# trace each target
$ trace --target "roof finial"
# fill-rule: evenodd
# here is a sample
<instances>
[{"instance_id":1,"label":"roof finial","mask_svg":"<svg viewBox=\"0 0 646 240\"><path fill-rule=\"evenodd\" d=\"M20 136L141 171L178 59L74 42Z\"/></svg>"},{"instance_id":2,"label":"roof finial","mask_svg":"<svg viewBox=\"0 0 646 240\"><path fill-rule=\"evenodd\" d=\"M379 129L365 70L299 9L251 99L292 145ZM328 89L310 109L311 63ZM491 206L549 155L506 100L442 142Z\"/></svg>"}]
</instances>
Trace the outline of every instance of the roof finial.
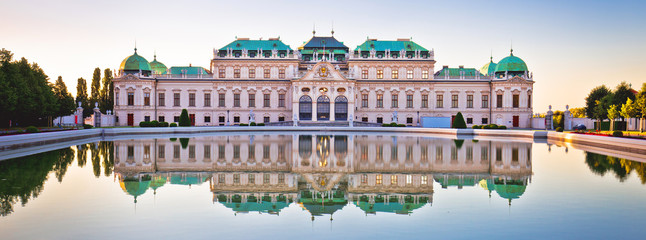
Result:
<instances>
[{"instance_id":1,"label":"roof finial","mask_svg":"<svg viewBox=\"0 0 646 240\"><path fill-rule=\"evenodd\" d=\"M493 62L492 52L492 48L490 51L490 62Z\"/></svg>"},{"instance_id":2,"label":"roof finial","mask_svg":"<svg viewBox=\"0 0 646 240\"><path fill-rule=\"evenodd\" d=\"M154 50L154 59L156 62L156 50Z\"/></svg>"},{"instance_id":3,"label":"roof finial","mask_svg":"<svg viewBox=\"0 0 646 240\"><path fill-rule=\"evenodd\" d=\"M332 20L332 28L331 33L333 37L334 34L334 24Z\"/></svg>"},{"instance_id":4,"label":"roof finial","mask_svg":"<svg viewBox=\"0 0 646 240\"><path fill-rule=\"evenodd\" d=\"M513 56L513 40L511 40L510 53L511 56Z\"/></svg>"},{"instance_id":5,"label":"roof finial","mask_svg":"<svg viewBox=\"0 0 646 240\"><path fill-rule=\"evenodd\" d=\"M314 37L316 32L315 29L315 22L313 25L313 32L312 30L313 35Z\"/></svg>"},{"instance_id":6,"label":"roof finial","mask_svg":"<svg viewBox=\"0 0 646 240\"><path fill-rule=\"evenodd\" d=\"M135 55L137 52L137 48L136 44L137 46L136 41L135 39L135 45L134 43L135 47L134 46Z\"/></svg>"}]
</instances>

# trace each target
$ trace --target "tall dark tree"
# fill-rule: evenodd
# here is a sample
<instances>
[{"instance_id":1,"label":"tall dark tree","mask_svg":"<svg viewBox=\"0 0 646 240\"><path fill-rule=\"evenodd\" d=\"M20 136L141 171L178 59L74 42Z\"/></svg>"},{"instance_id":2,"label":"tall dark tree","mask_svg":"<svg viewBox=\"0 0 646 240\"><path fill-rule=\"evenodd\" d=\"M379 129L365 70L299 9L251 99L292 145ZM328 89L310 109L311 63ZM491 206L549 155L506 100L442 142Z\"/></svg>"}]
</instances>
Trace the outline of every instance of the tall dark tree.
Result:
<instances>
[{"instance_id":1,"label":"tall dark tree","mask_svg":"<svg viewBox=\"0 0 646 240\"><path fill-rule=\"evenodd\" d=\"M114 96L114 86L112 81L113 77L112 72L109 68L104 70L103 82L103 86L101 90L101 101L99 105L101 111L105 113L108 110L113 110Z\"/></svg>"},{"instance_id":2,"label":"tall dark tree","mask_svg":"<svg viewBox=\"0 0 646 240\"><path fill-rule=\"evenodd\" d=\"M64 116L72 114L75 108L74 99L70 93L69 93L65 84L60 75L52 88L54 92L55 98L56 96L57 108L54 114L55 117Z\"/></svg>"},{"instance_id":3,"label":"tall dark tree","mask_svg":"<svg viewBox=\"0 0 646 240\"><path fill-rule=\"evenodd\" d=\"M101 72L100 68L96 67L94 71L91 84L91 94L90 98L91 100L90 104L93 109L94 107L96 102L99 102L101 98Z\"/></svg>"},{"instance_id":4,"label":"tall dark tree","mask_svg":"<svg viewBox=\"0 0 646 240\"><path fill-rule=\"evenodd\" d=\"M624 81L619 84L613 92L614 95L613 104L619 106L623 105L627 100L629 98L634 101L635 99L635 94L631 91L631 87Z\"/></svg>"},{"instance_id":5,"label":"tall dark tree","mask_svg":"<svg viewBox=\"0 0 646 240\"><path fill-rule=\"evenodd\" d=\"M81 107L84 109L83 114L84 117L89 117L92 113L93 112L91 107L90 106L90 100L87 93L87 83L85 79L81 78L79 78L77 82L77 94L76 98L75 103L81 102Z\"/></svg>"},{"instance_id":6,"label":"tall dark tree","mask_svg":"<svg viewBox=\"0 0 646 240\"><path fill-rule=\"evenodd\" d=\"M610 89L608 89L605 85L601 85L591 90L590 94L585 98L586 104L585 111L587 116L590 117L596 117L595 113L597 104L596 102L601 100L602 98L611 93Z\"/></svg>"}]
</instances>

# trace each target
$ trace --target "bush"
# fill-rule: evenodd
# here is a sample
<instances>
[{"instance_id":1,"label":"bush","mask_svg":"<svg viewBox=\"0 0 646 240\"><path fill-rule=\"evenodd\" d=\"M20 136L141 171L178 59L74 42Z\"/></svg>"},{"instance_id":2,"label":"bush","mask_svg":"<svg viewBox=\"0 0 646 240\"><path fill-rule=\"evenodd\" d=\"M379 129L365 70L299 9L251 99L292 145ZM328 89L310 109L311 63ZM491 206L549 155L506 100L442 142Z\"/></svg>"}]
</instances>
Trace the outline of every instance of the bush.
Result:
<instances>
[{"instance_id":1,"label":"bush","mask_svg":"<svg viewBox=\"0 0 646 240\"><path fill-rule=\"evenodd\" d=\"M167 122L159 122L158 126L161 127L168 127L169 125L169 123Z\"/></svg>"},{"instance_id":2,"label":"bush","mask_svg":"<svg viewBox=\"0 0 646 240\"><path fill-rule=\"evenodd\" d=\"M25 131L27 133L36 133L40 132L40 130L34 126L30 126L26 128Z\"/></svg>"},{"instance_id":3,"label":"bush","mask_svg":"<svg viewBox=\"0 0 646 240\"><path fill-rule=\"evenodd\" d=\"M248 126L248 124L244 123L240 123L239 126Z\"/></svg>"},{"instance_id":4,"label":"bush","mask_svg":"<svg viewBox=\"0 0 646 240\"><path fill-rule=\"evenodd\" d=\"M498 129L507 129L507 127L503 125L499 126L498 125Z\"/></svg>"},{"instance_id":5,"label":"bush","mask_svg":"<svg viewBox=\"0 0 646 240\"><path fill-rule=\"evenodd\" d=\"M406 127L406 125L404 124L397 124L397 127Z\"/></svg>"},{"instance_id":6,"label":"bush","mask_svg":"<svg viewBox=\"0 0 646 240\"><path fill-rule=\"evenodd\" d=\"M93 126L88 124L84 124L83 127L85 129L89 129L93 128Z\"/></svg>"},{"instance_id":7,"label":"bush","mask_svg":"<svg viewBox=\"0 0 646 240\"><path fill-rule=\"evenodd\" d=\"M480 127L482 128L480 129L490 129L492 128L488 125L484 125Z\"/></svg>"},{"instance_id":8,"label":"bush","mask_svg":"<svg viewBox=\"0 0 646 240\"><path fill-rule=\"evenodd\" d=\"M146 121L143 121L139 123L139 127L149 127L150 125L150 123Z\"/></svg>"},{"instance_id":9,"label":"bush","mask_svg":"<svg viewBox=\"0 0 646 240\"><path fill-rule=\"evenodd\" d=\"M473 124L472 129L482 129L482 126L478 125L474 125Z\"/></svg>"},{"instance_id":10,"label":"bush","mask_svg":"<svg viewBox=\"0 0 646 240\"><path fill-rule=\"evenodd\" d=\"M177 124L175 123L170 123L170 125L168 126L173 127L177 127Z\"/></svg>"},{"instance_id":11,"label":"bush","mask_svg":"<svg viewBox=\"0 0 646 240\"><path fill-rule=\"evenodd\" d=\"M453 123L452 124L452 128L460 129L464 129L468 127L467 126L463 116L461 113L462 112L458 112L454 119Z\"/></svg>"},{"instance_id":12,"label":"bush","mask_svg":"<svg viewBox=\"0 0 646 240\"><path fill-rule=\"evenodd\" d=\"M179 139L182 149L186 149L188 146L189 140L191 139L187 138L179 138Z\"/></svg>"},{"instance_id":13,"label":"bush","mask_svg":"<svg viewBox=\"0 0 646 240\"><path fill-rule=\"evenodd\" d=\"M382 127L390 127L390 124L384 124L386 123L382 124Z\"/></svg>"},{"instance_id":14,"label":"bush","mask_svg":"<svg viewBox=\"0 0 646 240\"><path fill-rule=\"evenodd\" d=\"M182 109L182 110L179 121L179 126L185 127L186 126L191 126L191 122L189 117L188 112L186 109Z\"/></svg>"},{"instance_id":15,"label":"bush","mask_svg":"<svg viewBox=\"0 0 646 240\"><path fill-rule=\"evenodd\" d=\"M623 132L621 131L613 131L612 136L617 137L623 137Z\"/></svg>"},{"instance_id":16,"label":"bush","mask_svg":"<svg viewBox=\"0 0 646 240\"><path fill-rule=\"evenodd\" d=\"M159 127L159 122L155 120L154 120L150 122L152 128L153 127Z\"/></svg>"},{"instance_id":17,"label":"bush","mask_svg":"<svg viewBox=\"0 0 646 240\"><path fill-rule=\"evenodd\" d=\"M173 142L177 140L177 138L170 138L169 140Z\"/></svg>"},{"instance_id":18,"label":"bush","mask_svg":"<svg viewBox=\"0 0 646 240\"><path fill-rule=\"evenodd\" d=\"M258 123L257 126L265 126L265 123Z\"/></svg>"},{"instance_id":19,"label":"bush","mask_svg":"<svg viewBox=\"0 0 646 240\"><path fill-rule=\"evenodd\" d=\"M557 127L556 130L558 132L563 132L563 128L561 127Z\"/></svg>"},{"instance_id":20,"label":"bush","mask_svg":"<svg viewBox=\"0 0 646 240\"><path fill-rule=\"evenodd\" d=\"M254 122L252 122L248 125L251 126L255 126L258 125Z\"/></svg>"}]
</instances>

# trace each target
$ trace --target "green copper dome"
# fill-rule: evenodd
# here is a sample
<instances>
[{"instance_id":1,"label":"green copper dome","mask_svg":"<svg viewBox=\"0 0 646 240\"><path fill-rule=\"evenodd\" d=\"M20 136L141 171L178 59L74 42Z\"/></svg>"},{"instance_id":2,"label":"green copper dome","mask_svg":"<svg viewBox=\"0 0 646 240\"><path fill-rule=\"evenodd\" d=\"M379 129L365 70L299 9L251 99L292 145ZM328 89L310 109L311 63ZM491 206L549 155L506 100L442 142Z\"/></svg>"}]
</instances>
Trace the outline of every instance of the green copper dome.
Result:
<instances>
[{"instance_id":1,"label":"green copper dome","mask_svg":"<svg viewBox=\"0 0 646 240\"><path fill-rule=\"evenodd\" d=\"M523 72L528 71L527 65L526 64L522 59L517 57L513 55L513 50L512 48L510 56L503 58L497 65L495 69L496 74L497 73L512 72Z\"/></svg>"},{"instance_id":2,"label":"green copper dome","mask_svg":"<svg viewBox=\"0 0 646 240\"><path fill-rule=\"evenodd\" d=\"M164 64L156 60L156 56L155 54L154 59L151 63L150 61L150 66L153 74L166 74L166 73L168 69Z\"/></svg>"},{"instance_id":3,"label":"green copper dome","mask_svg":"<svg viewBox=\"0 0 646 240\"><path fill-rule=\"evenodd\" d=\"M498 64L494 62L493 61L492 57L491 56L490 62L486 64L479 70L481 74L488 76L490 76L494 74L496 69L496 67Z\"/></svg>"},{"instance_id":4,"label":"green copper dome","mask_svg":"<svg viewBox=\"0 0 646 240\"><path fill-rule=\"evenodd\" d=\"M120 70L123 71L151 71L151 67L149 63L146 59L139 55L138 55L136 51L137 50L135 47L135 53L132 55L128 57L123 60L120 66Z\"/></svg>"}]
</instances>

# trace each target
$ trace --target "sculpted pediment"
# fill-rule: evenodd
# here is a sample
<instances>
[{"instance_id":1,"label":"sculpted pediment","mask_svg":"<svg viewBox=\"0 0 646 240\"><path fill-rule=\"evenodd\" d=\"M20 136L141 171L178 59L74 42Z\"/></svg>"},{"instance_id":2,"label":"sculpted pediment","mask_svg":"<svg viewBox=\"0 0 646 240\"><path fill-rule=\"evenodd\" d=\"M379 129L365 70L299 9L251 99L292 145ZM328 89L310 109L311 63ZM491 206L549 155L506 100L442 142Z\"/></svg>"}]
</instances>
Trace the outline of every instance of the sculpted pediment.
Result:
<instances>
[{"instance_id":1,"label":"sculpted pediment","mask_svg":"<svg viewBox=\"0 0 646 240\"><path fill-rule=\"evenodd\" d=\"M327 62L320 62L308 69L308 71L300 78L297 80L302 80L309 81L313 80L336 81L347 81L347 78L343 76L339 69L338 65L334 65Z\"/></svg>"},{"instance_id":2,"label":"sculpted pediment","mask_svg":"<svg viewBox=\"0 0 646 240\"><path fill-rule=\"evenodd\" d=\"M509 82L514 83L527 83L528 81L523 78L519 76L515 76L511 78L507 81Z\"/></svg>"}]
</instances>

